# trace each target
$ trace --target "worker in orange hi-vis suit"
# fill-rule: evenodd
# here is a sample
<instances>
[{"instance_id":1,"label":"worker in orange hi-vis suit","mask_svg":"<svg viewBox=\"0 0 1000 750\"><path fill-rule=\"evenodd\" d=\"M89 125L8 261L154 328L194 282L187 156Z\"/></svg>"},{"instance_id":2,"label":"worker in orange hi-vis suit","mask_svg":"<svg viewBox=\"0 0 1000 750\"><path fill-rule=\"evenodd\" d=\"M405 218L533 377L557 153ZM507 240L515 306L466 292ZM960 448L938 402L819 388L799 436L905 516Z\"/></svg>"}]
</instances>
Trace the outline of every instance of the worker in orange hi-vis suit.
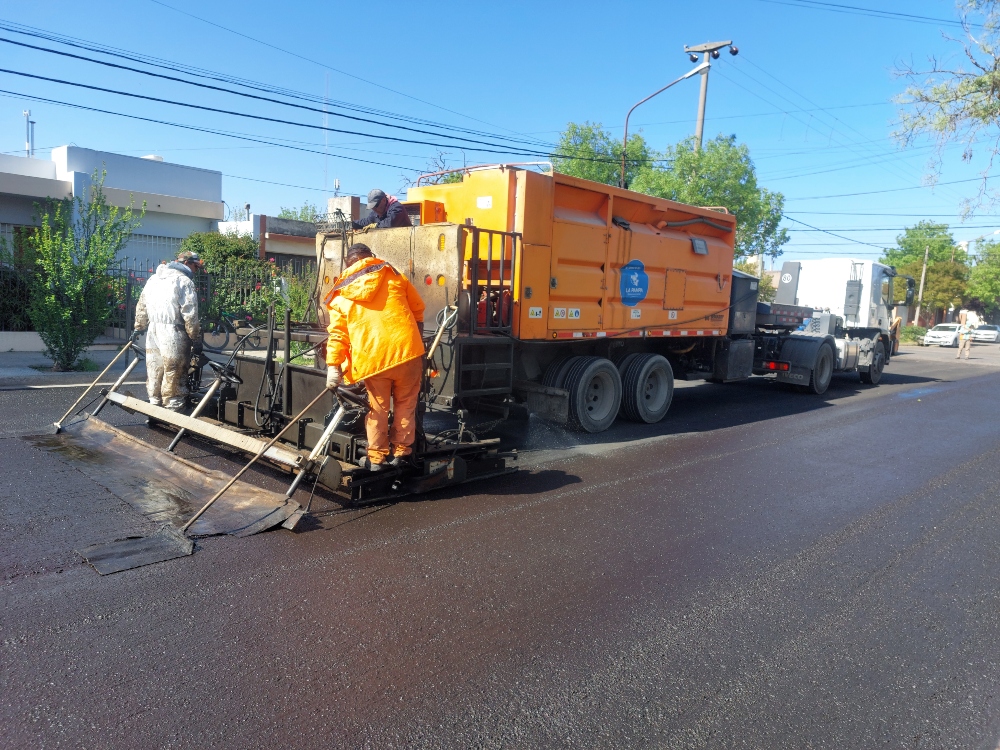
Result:
<instances>
[{"instance_id":1,"label":"worker in orange hi-vis suit","mask_svg":"<svg viewBox=\"0 0 1000 750\"><path fill-rule=\"evenodd\" d=\"M396 467L403 465L411 453L416 434L416 413L423 377L423 323L424 303L416 289L388 263L375 258L369 247L359 243L349 248L346 260L347 266L324 301L330 312L329 337L327 348L327 387L332 389L343 383L365 382L370 406L366 421L368 449L361 466L378 472L388 465ZM395 406L391 435L388 424L390 401Z\"/></svg>"}]
</instances>

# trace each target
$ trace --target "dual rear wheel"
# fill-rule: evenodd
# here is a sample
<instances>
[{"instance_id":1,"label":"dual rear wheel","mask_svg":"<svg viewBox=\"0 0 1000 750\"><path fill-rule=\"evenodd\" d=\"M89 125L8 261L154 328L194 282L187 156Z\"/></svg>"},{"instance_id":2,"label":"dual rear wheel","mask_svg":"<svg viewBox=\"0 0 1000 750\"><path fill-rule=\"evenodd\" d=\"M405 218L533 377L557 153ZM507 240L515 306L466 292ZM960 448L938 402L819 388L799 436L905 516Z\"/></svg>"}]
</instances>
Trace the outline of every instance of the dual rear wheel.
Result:
<instances>
[{"instance_id":1,"label":"dual rear wheel","mask_svg":"<svg viewBox=\"0 0 1000 750\"><path fill-rule=\"evenodd\" d=\"M672 400L674 381L669 363L663 356L652 354L632 354L625 357L617 366L608 359L594 356L578 356L559 361L550 366L543 379L543 385L569 390L569 406L568 423L571 428L593 433L607 430L620 412L625 418L635 421L653 423L660 421L666 413Z\"/></svg>"}]
</instances>

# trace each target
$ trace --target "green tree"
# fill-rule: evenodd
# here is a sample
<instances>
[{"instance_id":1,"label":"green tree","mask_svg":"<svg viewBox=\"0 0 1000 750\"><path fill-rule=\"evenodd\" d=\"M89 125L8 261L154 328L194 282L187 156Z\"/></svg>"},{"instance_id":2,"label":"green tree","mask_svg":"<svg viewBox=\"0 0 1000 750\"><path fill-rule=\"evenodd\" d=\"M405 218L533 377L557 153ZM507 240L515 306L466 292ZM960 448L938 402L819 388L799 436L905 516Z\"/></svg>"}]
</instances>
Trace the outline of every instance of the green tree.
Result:
<instances>
[{"instance_id":1,"label":"green tree","mask_svg":"<svg viewBox=\"0 0 1000 750\"><path fill-rule=\"evenodd\" d=\"M145 203L137 216L131 203L124 209L109 205L103 192L104 172L94 171L87 201L81 196L60 201L52 200L37 206L40 213L40 227L26 239L27 259L31 269L28 313L35 329L39 334L56 371L72 369L81 355L104 330L111 314L112 281L110 275L111 266L144 215ZM9 259L9 252L5 246L2 253Z\"/></svg>"},{"instance_id":2,"label":"green tree","mask_svg":"<svg viewBox=\"0 0 1000 750\"><path fill-rule=\"evenodd\" d=\"M260 245L258 240L249 235L240 235L235 233L199 232L191 234L182 241L180 250L198 253L205 264L208 273L218 272L246 261L259 261L260 253Z\"/></svg>"},{"instance_id":3,"label":"green tree","mask_svg":"<svg viewBox=\"0 0 1000 750\"><path fill-rule=\"evenodd\" d=\"M967 296L969 268L962 263L947 261L934 261L928 263L922 302L922 311L933 312L953 307L960 308ZM919 283L922 267L922 259L918 262L909 262L897 267L899 273L912 276Z\"/></svg>"},{"instance_id":4,"label":"green tree","mask_svg":"<svg viewBox=\"0 0 1000 750\"><path fill-rule=\"evenodd\" d=\"M585 122L581 125L570 123L561 135L557 149L552 158L555 169L563 174L615 186L620 185L622 152L621 139L615 139L598 123ZM630 137L627 145L626 178L630 186L641 170L649 168L653 163L655 156L641 136L637 134Z\"/></svg>"},{"instance_id":5,"label":"green tree","mask_svg":"<svg viewBox=\"0 0 1000 750\"><path fill-rule=\"evenodd\" d=\"M970 271L967 293L969 298L974 298L980 301L988 314L996 315L1000 308L1000 244L993 242L980 242L977 246L977 256L975 264Z\"/></svg>"},{"instance_id":6,"label":"green tree","mask_svg":"<svg viewBox=\"0 0 1000 750\"><path fill-rule=\"evenodd\" d=\"M693 205L724 207L737 218L735 257L740 258L760 254L775 257L781 254L781 248L789 239L787 230L779 227L783 214L784 195L770 191L758 185L754 166L746 144L737 144L735 136L720 136L706 143L702 149L696 149L694 138L689 138L669 148L664 159L671 164L670 168L648 167L641 170L630 187L636 191Z\"/></svg>"},{"instance_id":7,"label":"green tree","mask_svg":"<svg viewBox=\"0 0 1000 750\"><path fill-rule=\"evenodd\" d=\"M756 260L744 259L734 263L734 269L747 273L759 278L758 291L758 300L762 302L772 302L776 294L776 289L773 283L772 277L763 272Z\"/></svg>"},{"instance_id":8,"label":"green tree","mask_svg":"<svg viewBox=\"0 0 1000 750\"><path fill-rule=\"evenodd\" d=\"M897 248L888 249L883 253L880 262L900 268L905 265L917 263L922 266L925 248L929 248L928 262L949 262L953 260L964 265L968 262L967 253L955 242L948 225L929 221L920 221L914 226L905 228L904 233L897 237ZM919 269L915 278L919 279L920 275Z\"/></svg>"},{"instance_id":9,"label":"green tree","mask_svg":"<svg viewBox=\"0 0 1000 750\"><path fill-rule=\"evenodd\" d=\"M926 66L902 65L896 71L897 75L908 80L909 84L903 94L895 99L900 107L899 126L893 135L906 147L926 137L936 142L935 174L942 162L944 149L953 144L963 145L962 159L969 162L977 149L984 150L989 158L989 167L985 170L975 199L963 201L966 215L986 200L996 201L997 191L988 190L986 181L995 156L1000 152L1000 4L995 0L958 0L958 11L964 34L956 38L949 38L962 52L956 64L943 65L933 57Z\"/></svg>"},{"instance_id":10,"label":"green tree","mask_svg":"<svg viewBox=\"0 0 1000 750\"><path fill-rule=\"evenodd\" d=\"M281 207L280 211L277 218L295 220L314 223L318 222L325 216L325 212L321 212L318 206L305 201L300 209Z\"/></svg>"}]
</instances>

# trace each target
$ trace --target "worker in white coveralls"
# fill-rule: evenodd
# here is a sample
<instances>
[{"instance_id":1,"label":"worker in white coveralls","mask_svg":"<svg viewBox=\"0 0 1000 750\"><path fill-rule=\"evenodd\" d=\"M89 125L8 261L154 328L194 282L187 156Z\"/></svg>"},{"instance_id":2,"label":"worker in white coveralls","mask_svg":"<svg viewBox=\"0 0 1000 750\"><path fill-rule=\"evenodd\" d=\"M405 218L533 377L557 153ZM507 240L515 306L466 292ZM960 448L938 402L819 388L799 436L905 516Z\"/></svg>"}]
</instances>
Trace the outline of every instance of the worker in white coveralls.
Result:
<instances>
[{"instance_id":1,"label":"worker in white coveralls","mask_svg":"<svg viewBox=\"0 0 1000 750\"><path fill-rule=\"evenodd\" d=\"M192 276L203 265L197 253L182 252L174 262L161 264L147 282L138 300L135 319L135 331L147 331L146 342L147 390L150 403L177 411L185 406L188 393L186 383L192 354L201 354L202 343L197 294Z\"/></svg>"}]
</instances>

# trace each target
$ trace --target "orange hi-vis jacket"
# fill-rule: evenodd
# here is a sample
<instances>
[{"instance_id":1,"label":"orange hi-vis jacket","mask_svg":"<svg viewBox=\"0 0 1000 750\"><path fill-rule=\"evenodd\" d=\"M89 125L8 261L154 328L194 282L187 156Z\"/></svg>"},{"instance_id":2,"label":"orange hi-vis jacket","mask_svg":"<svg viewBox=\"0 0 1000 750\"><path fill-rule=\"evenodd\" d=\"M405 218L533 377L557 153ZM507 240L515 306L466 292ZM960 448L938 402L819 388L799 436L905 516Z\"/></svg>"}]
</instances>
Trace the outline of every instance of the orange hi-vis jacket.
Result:
<instances>
[{"instance_id":1,"label":"orange hi-vis jacket","mask_svg":"<svg viewBox=\"0 0 1000 750\"><path fill-rule=\"evenodd\" d=\"M425 351L417 323L422 323L425 305L419 294L406 278L387 263L376 258L365 258L345 269L324 301L330 311L329 336L326 361L329 366L341 366L346 384L358 382L423 355Z\"/></svg>"}]
</instances>

